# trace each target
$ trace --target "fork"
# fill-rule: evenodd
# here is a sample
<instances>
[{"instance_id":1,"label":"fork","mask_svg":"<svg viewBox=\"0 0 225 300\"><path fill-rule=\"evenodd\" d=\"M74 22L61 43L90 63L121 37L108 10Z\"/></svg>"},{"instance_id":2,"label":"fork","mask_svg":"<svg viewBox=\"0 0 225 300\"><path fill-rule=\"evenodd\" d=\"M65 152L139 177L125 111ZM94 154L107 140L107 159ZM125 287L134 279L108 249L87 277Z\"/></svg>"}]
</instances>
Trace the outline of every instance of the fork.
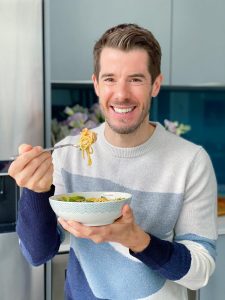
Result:
<instances>
[{"instance_id":1,"label":"fork","mask_svg":"<svg viewBox=\"0 0 225 300\"><path fill-rule=\"evenodd\" d=\"M43 149L43 152L50 152L57 149L70 146L77 148L80 148L80 145L76 144L72 144L71 143L67 144L64 144L52 147L46 148ZM17 154L17 155L12 156L11 155L10 160L14 160L21 154Z\"/></svg>"}]
</instances>

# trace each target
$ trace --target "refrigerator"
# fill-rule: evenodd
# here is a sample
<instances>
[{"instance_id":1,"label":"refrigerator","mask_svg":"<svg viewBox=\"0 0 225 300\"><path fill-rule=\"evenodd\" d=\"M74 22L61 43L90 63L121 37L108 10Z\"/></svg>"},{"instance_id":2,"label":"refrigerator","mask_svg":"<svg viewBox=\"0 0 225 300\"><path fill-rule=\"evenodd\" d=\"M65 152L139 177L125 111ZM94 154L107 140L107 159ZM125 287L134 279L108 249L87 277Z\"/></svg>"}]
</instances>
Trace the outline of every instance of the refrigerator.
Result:
<instances>
[{"instance_id":1,"label":"refrigerator","mask_svg":"<svg viewBox=\"0 0 225 300\"><path fill-rule=\"evenodd\" d=\"M46 88L44 38L44 1L38 0L1 0L0 3L0 300L45 300L45 266L34 267L28 264L20 251L18 237L15 231L17 215L17 211L18 201L21 191L12 178L7 173L11 161L10 157L17 154L18 146L23 143L46 146L46 138L49 134L46 130L46 112L50 111L46 104Z\"/></svg>"}]
</instances>

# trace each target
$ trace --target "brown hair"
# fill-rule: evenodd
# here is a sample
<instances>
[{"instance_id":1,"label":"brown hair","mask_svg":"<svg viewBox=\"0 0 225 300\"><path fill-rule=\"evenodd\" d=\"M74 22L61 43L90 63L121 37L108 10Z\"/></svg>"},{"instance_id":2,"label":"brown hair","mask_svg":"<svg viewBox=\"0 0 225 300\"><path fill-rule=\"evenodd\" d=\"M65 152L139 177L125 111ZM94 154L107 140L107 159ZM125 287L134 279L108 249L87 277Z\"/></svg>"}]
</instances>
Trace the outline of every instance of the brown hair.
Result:
<instances>
[{"instance_id":1,"label":"brown hair","mask_svg":"<svg viewBox=\"0 0 225 300\"><path fill-rule=\"evenodd\" d=\"M152 33L148 30L141 27L135 24L121 24L111 28L106 31L96 43L94 47L93 53L94 57L94 72L98 80L100 69L100 58L103 48L107 47L119 49L124 51L128 51L139 48L147 51L149 59L149 67L148 65L149 72L152 78L152 84L161 71L161 49L159 44Z\"/></svg>"}]
</instances>

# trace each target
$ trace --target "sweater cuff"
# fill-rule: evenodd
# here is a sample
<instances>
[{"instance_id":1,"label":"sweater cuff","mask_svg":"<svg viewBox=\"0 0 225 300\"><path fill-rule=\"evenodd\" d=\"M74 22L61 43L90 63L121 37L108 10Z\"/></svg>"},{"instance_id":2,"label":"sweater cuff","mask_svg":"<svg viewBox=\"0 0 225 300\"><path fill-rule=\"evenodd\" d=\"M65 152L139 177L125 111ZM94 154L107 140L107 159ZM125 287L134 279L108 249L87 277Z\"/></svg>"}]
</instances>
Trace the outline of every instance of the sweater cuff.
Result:
<instances>
[{"instance_id":1,"label":"sweater cuff","mask_svg":"<svg viewBox=\"0 0 225 300\"><path fill-rule=\"evenodd\" d=\"M157 269L161 268L161 266L167 263L170 259L173 249L173 245L171 242L159 239L153 235L150 235L150 239L151 239L149 244L142 252L134 253L133 251L129 250L131 255L149 265L150 264L152 268L153 269Z\"/></svg>"},{"instance_id":2,"label":"sweater cuff","mask_svg":"<svg viewBox=\"0 0 225 300\"><path fill-rule=\"evenodd\" d=\"M190 268L191 264L191 256L190 252L186 247L186 246L180 243L166 241L158 238L152 235L151 234L151 239L150 243L146 249L139 253L135 253L130 250L130 254L135 257L141 261L153 270L157 272L166 278L172 280L178 280L187 274Z\"/></svg>"},{"instance_id":3,"label":"sweater cuff","mask_svg":"<svg viewBox=\"0 0 225 300\"><path fill-rule=\"evenodd\" d=\"M53 196L54 194L55 189L54 185L52 185L50 190L51 191L38 193L26 188L25 187L22 191L21 200L19 201L19 205L21 210L26 209L31 209L37 213L41 212L42 213L46 210L52 210L49 201L49 197Z\"/></svg>"}]
</instances>

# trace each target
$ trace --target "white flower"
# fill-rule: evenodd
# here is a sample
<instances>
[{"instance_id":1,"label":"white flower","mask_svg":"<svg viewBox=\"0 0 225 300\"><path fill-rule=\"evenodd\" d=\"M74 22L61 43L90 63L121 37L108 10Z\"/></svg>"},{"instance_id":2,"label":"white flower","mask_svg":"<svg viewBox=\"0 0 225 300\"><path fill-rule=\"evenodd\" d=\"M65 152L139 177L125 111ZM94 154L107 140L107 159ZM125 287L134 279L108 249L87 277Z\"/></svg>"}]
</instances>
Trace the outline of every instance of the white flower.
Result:
<instances>
[{"instance_id":1,"label":"white flower","mask_svg":"<svg viewBox=\"0 0 225 300\"><path fill-rule=\"evenodd\" d=\"M179 136L186 133L187 132L191 130L191 126L183 124L184 123L179 123L176 121L170 121L166 119L164 121L165 128L169 131Z\"/></svg>"}]
</instances>

